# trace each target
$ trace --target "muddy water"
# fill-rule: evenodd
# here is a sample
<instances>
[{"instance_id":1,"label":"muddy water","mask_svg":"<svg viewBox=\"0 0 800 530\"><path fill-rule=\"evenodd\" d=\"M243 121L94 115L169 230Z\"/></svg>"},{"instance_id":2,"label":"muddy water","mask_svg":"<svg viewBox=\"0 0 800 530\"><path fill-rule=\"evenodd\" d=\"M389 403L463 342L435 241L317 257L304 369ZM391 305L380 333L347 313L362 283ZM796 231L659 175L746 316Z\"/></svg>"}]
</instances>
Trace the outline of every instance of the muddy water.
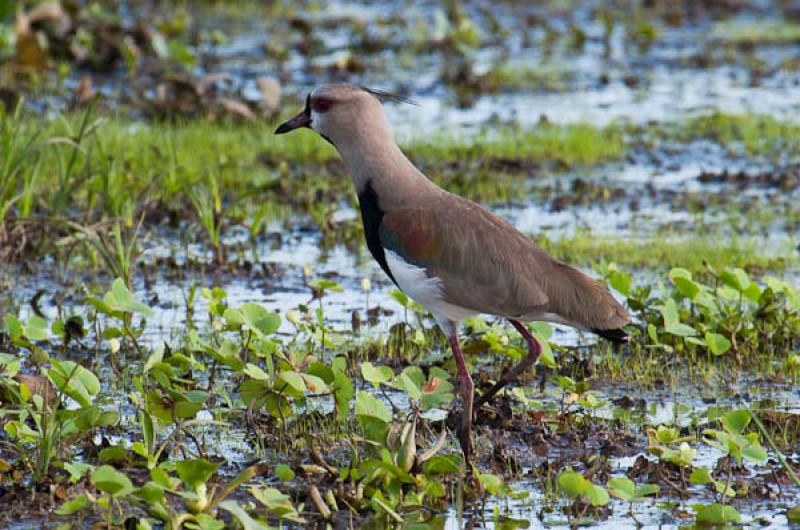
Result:
<instances>
[{"instance_id":1,"label":"muddy water","mask_svg":"<svg viewBox=\"0 0 800 530\"><path fill-rule=\"evenodd\" d=\"M758 382L743 383L728 389L714 389L712 403L708 403L708 389L697 387L668 390L645 391L624 385L602 385L593 389L600 401L632 396L643 397L643 402L634 407L629 425L644 443L644 428L661 424L702 425L705 412L712 406L738 406L768 401L770 409L796 414L800 413L800 394L795 386L789 384L779 387ZM530 521L530 528L567 528L566 518L558 512L542 513L542 506L550 506L543 497L540 480L522 478L511 483L515 491L525 491L529 496L523 500L492 501L484 506L469 506L463 514L455 506L445 515L444 528L462 528L469 523L488 528L500 528L500 521L494 521L495 508L505 518ZM267 455L259 454L254 447L251 436L242 428L198 430L198 436L234 467ZM262 294L256 286L248 287L248 282L231 282L224 285L233 299L241 302L256 301L280 311L295 304L297 299L308 303L308 295L296 292ZM683 522L665 503L681 501L664 494L658 501L639 503L636 508L637 518L649 527L676 528ZM149 341L154 346L183 328L185 314L180 296L175 296L170 309L157 309L157 316L151 320L158 323L148 334ZM781 528L787 522L780 508L786 501L769 502L744 500L735 504L738 510L748 518L758 519L769 528ZM346 325L350 308L358 305L357 283L344 281L345 292L324 301L325 311L336 327ZM608 518L594 523L601 528L635 528L634 524L627 515L627 504L613 500ZM721 454L716 450L702 446L694 460L695 466L713 467ZM610 459L611 471L614 476L623 476L642 452L630 456ZM543 395L532 395L545 409L558 410L562 397L555 389ZM98 398L98 405L118 410L120 394L111 387L103 390L106 397ZM166 282L160 282L146 292L178 293L181 286ZM581 340L574 332L554 336L559 344L570 344ZM609 404L594 412L599 417L613 417L615 406ZM102 381L113 381L116 375L108 368L97 372ZM402 410L406 405L401 396L389 395ZM522 470L523 477L532 471L531 464L525 464ZM211 419L210 412L200 411L198 419ZM559 450L552 447L548 458L558 458ZM328 409L331 404L315 403L312 408ZM387 297L373 295L374 303L381 303ZM441 419L442 415L429 414L429 420ZM529 453L530 448L523 446L518 449ZM785 493L791 497L794 490L789 488ZM538 460L532 454L526 460ZM197 307L197 313L202 315L202 307Z\"/></svg>"},{"instance_id":2,"label":"muddy water","mask_svg":"<svg viewBox=\"0 0 800 530\"><path fill-rule=\"evenodd\" d=\"M352 309L362 309L367 301L358 283L363 276L376 278L381 272L368 261L339 249L327 255L321 254L314 236L306 235L289 238L284 248L271 252L268 257L285 266L286 272L276 286L262 280L230 278L220 282L208 281L208 285L218 283L226 289L233 304L255 301L282 313L298 304L316 304L304 284L302 266L312 262L315 273L335 272L344 289L342 293L331 293L322 300L326 316L337 330L346 330ZM755 406L760 402L769 402L769 409L795 414L800 413L800 392L791 384L777 385L746 379L733 382L729 388L714 389L712 393L701 385L643 391L633 385L600 385L592 389L600 401L612 401L618 398L636 396L644 399L633 408L630 427L644 441L644 428L661 424L703 425L705 412L712 406ZM550 506L542 494L540 480L522 478L511 483L515 490L528 492L528 498L520 500L493 501L482 507L471 506L461 510L454 506L441 521L445 528L463 528L466 523L489 528L501 528L501 520L495 520L495 508L504 517L529 522L529 528L568 528L565 516L557 511L542 512L543 506ZM188 288L186 283L160 278L147 287L138 282L135 291L141 300L159 292L159 300L147 334L147 341L153 346L176 339L185 327L185 294ZM210 429L201 437L232 465L239 465L259 457L247 432L236 428L222 430ZM636 515L647 527L678 528L684 522L668 503L681 501L663 494L658 501L639 503L636 507ZM777 508L783 501L775 503L744 501L736 504L738 510L749 518L758 518L767 528L779 528L786 524L785 516ZM608 518L594 523L601 528L635 528L635 523L627 516L628 504L613 500ZM403 318L400 309L386 294L387 282L376 283L370 298L370 305L379 304L399 310L386 321L391 322ZM542 395L532 394L544 409L558 410L563 396L553 388ZM611 459L611 474L622 477L642 452L629 456ZM694 461L696 466L713 467L721 454L713 449L702 446ZM35 278L25 285L19 285L20 292L32 293L34 288L62 289L54 279L47 283ZM108 388L99 404L116 409L119 405L113 388ZM559 344L576 344L582 338L573 332L554 337ZM599 417L613 418L615 406L609 403L594 412ZM203 302L198 298L194 321L202 327L205 317ZM113 381L115 376L109 368L98 374L103 381ZM390 394L396 405L403 408L405 404L400 396ZM534 464L524 464L522 472L523 478L530 473ZM559 448L553 448L548 458L559 458ZM42 304L49 317L55 316L54 309ZM291 326L284 321L282 332L291 333ZM198 418L210 418L209 412L202 411ZM330 404L317 403L313 407L329 408ZM386 323L371 331L380 334ZM529 447L520 447L521 451L530 451Z\"/></svg>"},{"instance_id":3,"label":"muddy water","mask_svg":"<svg viewBox=\"0 0 800 530\"><path fill-rule=\"evenodd\" d=\"M494 518L490 515L473 515L468 513L459 517L458 513L453 512L448 515L444 528L448 530L459 530L468 527L471 523L473 528L507 528L503 523L510 524L505 517L521 522L527 522L528 526L518 526L518 528L541 529L555 528L560 529L575 528L568 523L566 516L558 513L550 513L541 518L540 499L535 494L524 501L512 501L508 503L487 503L487 512L491 514L493 509L498 508L503 517ZM648 529L673 530L680 528L688 528L692 518L670 517L663 517L664 511L671 508L669 501L658 503L636 503L635 508L636 517L643 525L637 525L628 514L629 504L615 500L610 503L611 514L606 520L594 521L586 521L584 525L605 530L630 530L642 528ZM787 519L784 514L776 513L771 503L756 503L753 514L761 528L787 528ZM535 484L527 484L531 490L535 491ZM621 469L619 477L624 474ZM522 482L522 487L527 485Z\"/></svg>"}]
</instances>

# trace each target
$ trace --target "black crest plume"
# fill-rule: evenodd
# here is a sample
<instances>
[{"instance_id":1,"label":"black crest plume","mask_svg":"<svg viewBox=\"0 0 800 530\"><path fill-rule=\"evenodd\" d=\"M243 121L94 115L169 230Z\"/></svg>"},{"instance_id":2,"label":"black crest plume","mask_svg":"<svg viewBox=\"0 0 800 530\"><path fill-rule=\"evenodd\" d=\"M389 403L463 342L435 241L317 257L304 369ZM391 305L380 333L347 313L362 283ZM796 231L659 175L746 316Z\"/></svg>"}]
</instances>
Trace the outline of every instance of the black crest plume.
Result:
<instances>
[{"instance_id":1,"label":"black crest plume","mask_svg":"<svg viewBox=\"0 0 800 530\"><path fill-rule=\"evenodd\" d=\"M382 102L405 103L405 104L418 105L417 103L410 99L399 95L380 90L369 88L370 87L358 86L363 90L371 94L377 98Z\"/></svg>"}]
</instances>

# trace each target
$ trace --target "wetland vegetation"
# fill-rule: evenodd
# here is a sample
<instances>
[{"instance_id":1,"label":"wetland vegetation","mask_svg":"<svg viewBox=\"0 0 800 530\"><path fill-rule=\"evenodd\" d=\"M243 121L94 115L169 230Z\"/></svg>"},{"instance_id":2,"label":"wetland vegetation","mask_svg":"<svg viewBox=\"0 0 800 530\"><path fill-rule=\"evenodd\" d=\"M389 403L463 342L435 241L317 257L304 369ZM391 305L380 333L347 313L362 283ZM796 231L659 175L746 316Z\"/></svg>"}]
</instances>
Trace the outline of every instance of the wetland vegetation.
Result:
<instances>
[{"instance_id":1,"label":"wetland vegetation","mask_svg":"<svg viewBox=\"0 0 800 530\"><path fill-rule=\"evenodd\" d=\"M800 138L797 9L787 2L562 2L526 3L359 4L299 2L64 2L0 3L0 522L11 528L460 528L785 526L800 523L800 401L796 384L800 371ZM618 348L559 325L531 324L546 351L532 372L476 416L476 467L468 474L448 415L458 409L455 372L445 338L422 308L396 289L367 256L351 183L333 148L312 134L272 135L278 120L297 110L309 88L336 79L402 92L419 105L386 106L402 148L423 171L444 188L486 204L532 236L549 252L605 281L633 315L631 344ZM491 319L473 318L466 323L464 349L480 392L527 349L514 331Z\"/></svg>"}]
</instances>

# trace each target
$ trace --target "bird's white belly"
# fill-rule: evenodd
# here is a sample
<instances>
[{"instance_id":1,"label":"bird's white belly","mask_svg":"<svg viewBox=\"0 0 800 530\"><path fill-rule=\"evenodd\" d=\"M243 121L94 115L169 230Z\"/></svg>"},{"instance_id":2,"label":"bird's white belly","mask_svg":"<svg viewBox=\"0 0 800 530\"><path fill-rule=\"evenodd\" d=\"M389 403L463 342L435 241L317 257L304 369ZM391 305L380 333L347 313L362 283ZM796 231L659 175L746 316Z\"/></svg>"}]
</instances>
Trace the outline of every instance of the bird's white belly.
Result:
<instances>
[{"instance_id":1,"label":"bird's white belly","mask_svg":"<svg viewBox=\"0 0 800 530\"><path fill-rule=\"evenodd\" d=\"M478 312L452 304L444 300L443 285L441 278L428 276L425 269L409 263L396 253L389 250L385 250L387 264L395 280L402 291L427 309L434 317L446 333L452 333L454 326L458 326L464 319L478 314Z\"/></svg>"}]
</instances>

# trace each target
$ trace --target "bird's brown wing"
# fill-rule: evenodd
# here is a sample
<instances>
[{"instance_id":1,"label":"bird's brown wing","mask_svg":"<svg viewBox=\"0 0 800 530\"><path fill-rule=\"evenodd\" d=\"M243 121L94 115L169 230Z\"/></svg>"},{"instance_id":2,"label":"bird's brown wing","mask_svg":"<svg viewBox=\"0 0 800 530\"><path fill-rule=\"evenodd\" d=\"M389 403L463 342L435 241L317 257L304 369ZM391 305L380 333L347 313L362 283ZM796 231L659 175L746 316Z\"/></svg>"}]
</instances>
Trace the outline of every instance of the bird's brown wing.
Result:
<instances>
[{"instance_id":1,"label":"bird's brown wing","mask_svg":"<svg viewBox=\"0 0 800 530\"><path fill-rule=\"evenodd\" d=\"M617 328L631 321L624 308L599 284L584 274L552 258L527 237L503 219L470 201L446 194L439 203L385 212L380 229L381 244L410 263L426 269L428 276L442 278L446 302L480 312L514 318L536 320L549 313L577 326L601 330Z\"/></svg>"}]
</instances>

